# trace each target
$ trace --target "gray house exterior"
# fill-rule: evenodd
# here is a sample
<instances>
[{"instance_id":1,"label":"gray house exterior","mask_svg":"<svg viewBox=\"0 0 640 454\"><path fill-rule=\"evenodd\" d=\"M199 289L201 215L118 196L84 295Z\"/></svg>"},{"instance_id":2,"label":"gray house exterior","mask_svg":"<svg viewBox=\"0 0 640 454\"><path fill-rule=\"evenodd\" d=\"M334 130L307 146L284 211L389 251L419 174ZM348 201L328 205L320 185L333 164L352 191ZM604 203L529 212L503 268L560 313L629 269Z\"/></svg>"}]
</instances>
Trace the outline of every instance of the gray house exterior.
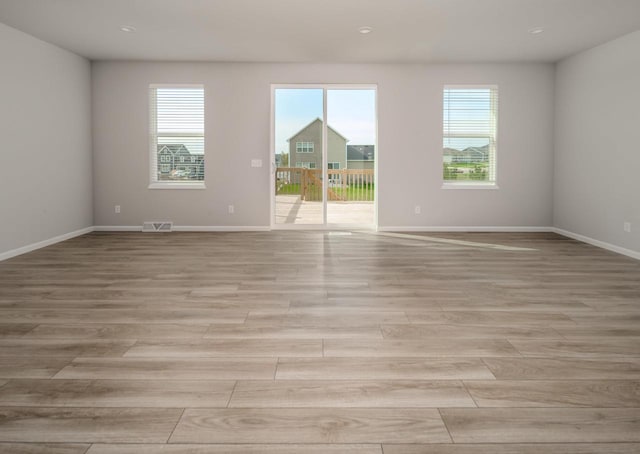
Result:
<instances>
[{"instance_id":1,"label":"gray house exterior","mask_svg":"<svg viewBox=\"0 0 640 454\"><path fill-rule=\"evenodd\" d=\"M204 155L200 154L191 154L183 144L158 144L157 168L158 174L158 180L204 180Z\"/></svg>"},{"instance_id":2,"label":"gray house exterior","mask_svg":"<svg viewBox=\"0 0 640 454\"><path fill-rule=\"evenodd\" d=\"M303 128L288 140L289 144L289 167L300 167L316 169L322 169L322 127L323 123L320 118L317 118ZM345 169L347 164L347 148L346 144L348 140L330 126L328 126L328 142L327 146L328 158L328 169Z\"/></svg>"},{"instance_id":3,"label":"gray house exterior","mask_svg":"<svg viewBox=\"0 0 640 454\"><path fill-rule=\"evenodd\" d=\"M347 169L358 169L373 170L375 166L375 145L347 145Z\"/></svg>"}]
</instances>

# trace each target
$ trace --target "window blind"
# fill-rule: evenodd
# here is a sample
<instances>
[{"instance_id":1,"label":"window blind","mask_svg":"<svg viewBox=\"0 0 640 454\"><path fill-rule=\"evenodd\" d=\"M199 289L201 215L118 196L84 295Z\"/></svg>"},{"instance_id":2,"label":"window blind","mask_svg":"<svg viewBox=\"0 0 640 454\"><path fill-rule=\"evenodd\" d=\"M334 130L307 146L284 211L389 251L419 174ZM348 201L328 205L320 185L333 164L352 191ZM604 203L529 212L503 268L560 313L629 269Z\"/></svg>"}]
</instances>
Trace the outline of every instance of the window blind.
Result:
<instances>
[{"instance_id":1,"label":"window blind","mask_svg":"<svg viewBox=\"0 0 640 454\"><path fill-rule=\"evenodd\" d=\"M151 85L150 90L151 182L181 182L200 181L204 180L204 88L200 86L163 86Z\"/></svg>"},{"instance_id":2,"label":"window blind","mask_svg":"<svg viewBox=\"0 0 640 454\"><path fill-rule=\"evenodd\" d=\"M477 182L496 183L496 151L498 96L498 86L479 86L473 87L445 86L443 94L443 162L444 170L443 179L447 182Z\"/></svg>"}]
</instances>

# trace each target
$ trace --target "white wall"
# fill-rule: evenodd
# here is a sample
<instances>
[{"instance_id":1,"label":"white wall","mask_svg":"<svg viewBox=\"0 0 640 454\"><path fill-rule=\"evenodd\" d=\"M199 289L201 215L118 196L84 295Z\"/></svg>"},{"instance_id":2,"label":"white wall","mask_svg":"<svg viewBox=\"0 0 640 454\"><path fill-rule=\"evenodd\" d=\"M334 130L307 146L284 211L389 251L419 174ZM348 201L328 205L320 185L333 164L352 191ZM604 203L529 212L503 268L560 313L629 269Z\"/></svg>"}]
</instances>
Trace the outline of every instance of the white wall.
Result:
<instances>
[{"instance_id":1,"label":"white wall","mask_svg":"<svg viewBox=\"0 0 640 454\"><path fill-rule=\"evenodd\" d=\"M552 221L553 109L554 66L545 64L398 65L223 64L215 63L95 62L93 68L94 202L95 225L103 226L140 226L144 220L171 220L179 226L268 226L270 221L270 167L250 168L250 159L261 158L266 165L270 160L270 83L378 83L379 114L377 158L379 162L379 226L550 226ZM148 190L148 87L149 83L203 83L206 91L206 190ZM441 190L442 157L442 88L444 84L498 84L500 91L500 113L498 155L498 190ZM422 205L422 215L414 215L414 205ZM235 204L235 215L227 214L228 204ZM120 214L113 213L116 204L123 208Z\"/></svg>"},{"instance_id":2,"label":"white wall","mask_svg":"<svg viewBox=\"0 0 640 454\"><path fill-rule=\"evenodd\" d=\"M90 106L90 63L86 60L0 23L0 204L1 231L0 240L0 256L10 256L14 250L88 227L93 225L92 200L92 170Z\"/></svg>"},{"instance_id":3,"label":"white wall","mask_svg":"<svg viewBox=\"0 0 640 454\"><path fill-rule=\"evenodd\" d=\"M636 32L561 61L557 66L556 85L556 117L554 197L554 222L556 227L606 243L640 253L640 32ZM624 233L623 222L632 222L632 233Z\"/></svg>"}]
</instances>

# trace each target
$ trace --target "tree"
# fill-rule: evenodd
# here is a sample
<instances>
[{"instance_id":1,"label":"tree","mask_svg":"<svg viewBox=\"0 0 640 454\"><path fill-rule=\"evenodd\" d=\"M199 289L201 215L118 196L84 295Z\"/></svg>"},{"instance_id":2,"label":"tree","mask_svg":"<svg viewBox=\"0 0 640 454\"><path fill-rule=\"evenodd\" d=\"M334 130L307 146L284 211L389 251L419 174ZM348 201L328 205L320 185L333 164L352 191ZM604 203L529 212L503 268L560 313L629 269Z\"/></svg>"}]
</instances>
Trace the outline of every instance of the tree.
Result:
<instances>
[{"instance_id":1,"label":"tree","mask_svg":"<svg viewBox=\"0 0 640 454\"><path fill-rule=\"evenodd\" d=\"M281 166L284 167L289 167L289 154L287 153L282 152L281 155Z\"/></svg>"}]
</instances>

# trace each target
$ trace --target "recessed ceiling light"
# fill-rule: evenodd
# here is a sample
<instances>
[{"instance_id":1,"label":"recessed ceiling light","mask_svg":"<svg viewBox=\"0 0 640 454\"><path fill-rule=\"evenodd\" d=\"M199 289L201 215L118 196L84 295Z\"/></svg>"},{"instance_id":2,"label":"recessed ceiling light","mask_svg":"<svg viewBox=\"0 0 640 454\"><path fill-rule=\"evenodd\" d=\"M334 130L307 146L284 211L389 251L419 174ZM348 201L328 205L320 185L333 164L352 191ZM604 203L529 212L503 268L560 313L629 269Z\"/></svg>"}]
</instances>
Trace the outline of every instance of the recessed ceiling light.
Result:
<instances>
[{"instance_id":1,"label":"recessed ceiling light","mask_svg":"<svg viewBox=\"0 0 640 454\"><path fill-rule=\"evenodd\" d=\"M358 29L358 32L362 34L368 34L372 32L373 31L372 27L368 26L363 26Z\"/></svg>"},{"instance_id":2,"label":"recessed ceiling light","mask_svg":"<svg viewBox=\"0 0 640 454\"><path fill-rule=\"evenodd\" d=\"M529 33L532 34L537 35L535 34L540 34L545 31L543 27L535 27L528 30Z\"/></svg>"},{"instance_id":3,"label":"recessed ceiling light","mask_svg":"<svg viewBox=\"0 0 640 454\"><path fill-rule=\"evenodd\" d=\"M122 32L130 33L135 32L137 31L135 27L128 25L124 25L119 27Z\"/></svg>"}]
</instances>

